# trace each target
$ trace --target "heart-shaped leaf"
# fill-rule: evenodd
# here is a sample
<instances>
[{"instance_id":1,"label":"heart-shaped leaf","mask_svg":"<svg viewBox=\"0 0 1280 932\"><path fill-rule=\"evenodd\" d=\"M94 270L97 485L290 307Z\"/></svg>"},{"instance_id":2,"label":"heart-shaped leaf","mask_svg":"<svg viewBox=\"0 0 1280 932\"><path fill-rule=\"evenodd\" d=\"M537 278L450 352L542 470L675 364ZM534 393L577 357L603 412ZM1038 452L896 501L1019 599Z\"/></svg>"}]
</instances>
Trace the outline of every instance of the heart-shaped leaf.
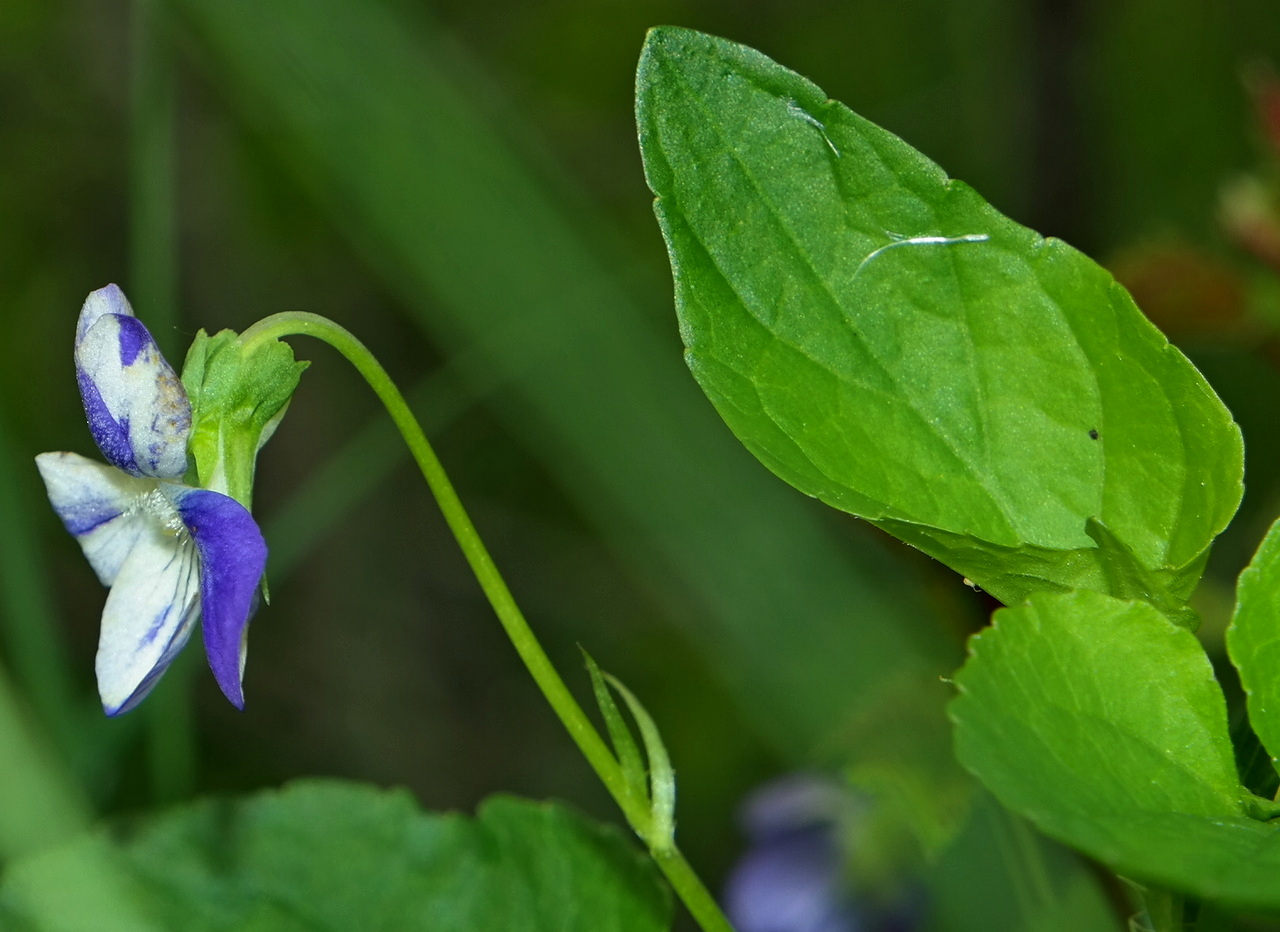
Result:
<instances>
[{"instance_id":1,"label":"heart-shaped leaf","mask_svg":"<svg viewBox=\"0 0 1280 932\"><path fill-rule=\"evenodd\" d=\"M127 837L101 832L8 865L0 896L0 926L36 930L137 930L182 929L190 932L404 930L471 930L652 932L669 927L671 904L651 864L612 829L600 827L563 807L500 797L489 799L474 818L423 813L407 793L333 781L309 781L237 801L197 803L150 819Z\"/></svg>"},{"instance_id":2,"label":"heart-shaped leaf","mask_svg":"<svg viewBox=\"0 0 1280 932\"><path fill-rule=\"evenodd\" d=\"M1008 807L1030 818L1046 833L1079 848L1125 876L1248 907L1280 909L1280 831L1254 815L1264 815L1268 804L1250 797L1238 783L1228 731L1225 701L1208 659L1195 637L1143 601L1122 601L1089 591L1039 594L1025 604L996 612L993 625L971 639L971 657L955 679L961 693L951 706L958 758Z\"/></svg>"}]
</instances>

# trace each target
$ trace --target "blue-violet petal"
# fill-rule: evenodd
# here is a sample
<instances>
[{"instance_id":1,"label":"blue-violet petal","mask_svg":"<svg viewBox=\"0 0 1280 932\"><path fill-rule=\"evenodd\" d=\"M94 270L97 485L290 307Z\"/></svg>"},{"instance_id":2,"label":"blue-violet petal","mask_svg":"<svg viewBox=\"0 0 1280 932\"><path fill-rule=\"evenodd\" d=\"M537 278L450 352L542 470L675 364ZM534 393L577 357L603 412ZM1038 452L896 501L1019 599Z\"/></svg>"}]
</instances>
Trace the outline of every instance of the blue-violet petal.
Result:
<instances>
[{"instance_id":1,"label":"blue-violet petal","mask_svg":"<svg viewBox=\"0 0 1280 932\"><path fill-rule=\"evenodd\" d=\"M209 664L222 691L233 705L242 709L244 704L242 684L247 630L250 616L256 605L258 585L265 569L267 550L262 534L250 513L234 499L215 491L173 486L167 489L200 554L200 577L202 628Z\"/></svg>"}]
</instances>

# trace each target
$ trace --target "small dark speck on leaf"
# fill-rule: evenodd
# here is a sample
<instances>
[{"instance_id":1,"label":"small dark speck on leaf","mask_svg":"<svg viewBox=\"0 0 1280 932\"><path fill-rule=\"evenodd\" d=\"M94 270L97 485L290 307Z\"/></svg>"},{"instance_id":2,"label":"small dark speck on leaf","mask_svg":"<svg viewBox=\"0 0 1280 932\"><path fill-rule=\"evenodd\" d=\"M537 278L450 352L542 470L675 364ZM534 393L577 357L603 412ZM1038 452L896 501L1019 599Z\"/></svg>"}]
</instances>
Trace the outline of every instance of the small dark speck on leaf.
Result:
<instances>
[{"instance_id":1,"label":"small dark speck on leaf","mask_svg":"<svg viewBox=\"0 0 1280 932\"><path fill-rule=\"evenodd\" d=\"M1089 433L1089 437L1093 440L1098 440L1100 436L1098 430L1094 429L1090 429L1088 433Z\"/></svg>"}]
</instances>

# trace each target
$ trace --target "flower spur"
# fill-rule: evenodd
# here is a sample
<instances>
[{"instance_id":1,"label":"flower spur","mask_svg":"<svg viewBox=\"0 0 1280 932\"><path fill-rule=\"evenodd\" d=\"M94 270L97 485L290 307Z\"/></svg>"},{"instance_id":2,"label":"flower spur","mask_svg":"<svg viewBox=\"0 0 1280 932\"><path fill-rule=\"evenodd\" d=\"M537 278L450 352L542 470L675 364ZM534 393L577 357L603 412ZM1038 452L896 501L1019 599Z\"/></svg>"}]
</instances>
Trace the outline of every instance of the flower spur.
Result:
<instances>
[{"instance_id":1,"label":"flower spur","mask_svg":"<svg viewBox=\"0 0 1280 932\"><path fill-rule=\"evenodd\" d=\"M247 629L266 562L266 543L248 509L226 494L183 484L192 422L192 408L183 385L117 286L111 284L87 296L76 329L75 366L86 415L95 441L110 466L67 452L43 453L35 458L55 511L79 543L100 581L110 588L103 613L96 667L99 692L107 715L117 715L134 707L146 696L187 641L197 618L201 621L207 656L218 685L236 708L244 708L242 684Z\"/></svg>"}]
</instances>

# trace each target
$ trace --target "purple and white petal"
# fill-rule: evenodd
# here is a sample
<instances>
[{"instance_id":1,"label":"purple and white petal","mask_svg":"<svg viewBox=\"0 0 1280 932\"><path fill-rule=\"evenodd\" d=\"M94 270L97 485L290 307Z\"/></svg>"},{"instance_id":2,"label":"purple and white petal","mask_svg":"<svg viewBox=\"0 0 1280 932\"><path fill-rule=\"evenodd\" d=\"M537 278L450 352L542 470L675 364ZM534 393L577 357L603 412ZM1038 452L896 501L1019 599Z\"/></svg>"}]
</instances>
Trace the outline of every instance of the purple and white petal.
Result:
<instances>
[{"instance_id":1,"label":"purple and white petal","mask_svg":"<svg viewBox=\"0 0 1280 932\"><path fill-rule=\"evenodd\" d=\"M118 715L131 709L147 695L187 641L199 612L199 557L196 549L166 497L158 495L151 505L158 510L161 505L169 510L169 520L142 520L141 531L120 568L104 607L96 664L99 692L107 715Z\"/></svg>"},{"instance_id":2,"label":"purple and white petal","mask_svg":"<svg viewBox=\"0 0 1280 932\"><path fill-rule=\"evenodd\" d=\"M250 513L234 499L214 491L176 486L162 486L175 505L200 554L200 577L202 628L209 664L222 691L235 707L242 709L244 704L242 684L248 623L256 602L259 583L265 570L267 548L259 528Z\"/></svg>"},{"instance_id":3,"label":"purple and white petal","mask_svg":"<svg viewBox=\"0 0 1280 932\"><path fill-rule=\"evenodd\" d=\"M109 462L132 475L180 480L185 471L192 410L179 377L164 359L146 327L133 316L104 310L117 304L110 296L94 299L101 292L93 292L82 311L75 350L76 373L88 422L95 441Z\"/></svg>"},{"instance_id":4,"label":"purple and white petal","mask_svg":"<svg viewBox=\"0 0 1280 932\"><path fill-rule=\"evenodd\" d=\"M55 511L71 534L75 536L100 581L108 587L113 584L130 550L150 520L145 505L149 497L155 495L156 481L128 476L117 469L70 452L54 452L37 455L36 463Z\"/></svg>"},{"instance_id":5,"label":"purple and white petal","mask_svg":"<svg viewBox=\"0 0 1280 932\"><path fill-rule=\"evenodd\" d=\"M91 292L84 302L77 322L76 343L80 343L88 331L99 318L105 314L113 314L130 317L136 316L123 291L113 283Z\"/></svg>"}]
</instances>

